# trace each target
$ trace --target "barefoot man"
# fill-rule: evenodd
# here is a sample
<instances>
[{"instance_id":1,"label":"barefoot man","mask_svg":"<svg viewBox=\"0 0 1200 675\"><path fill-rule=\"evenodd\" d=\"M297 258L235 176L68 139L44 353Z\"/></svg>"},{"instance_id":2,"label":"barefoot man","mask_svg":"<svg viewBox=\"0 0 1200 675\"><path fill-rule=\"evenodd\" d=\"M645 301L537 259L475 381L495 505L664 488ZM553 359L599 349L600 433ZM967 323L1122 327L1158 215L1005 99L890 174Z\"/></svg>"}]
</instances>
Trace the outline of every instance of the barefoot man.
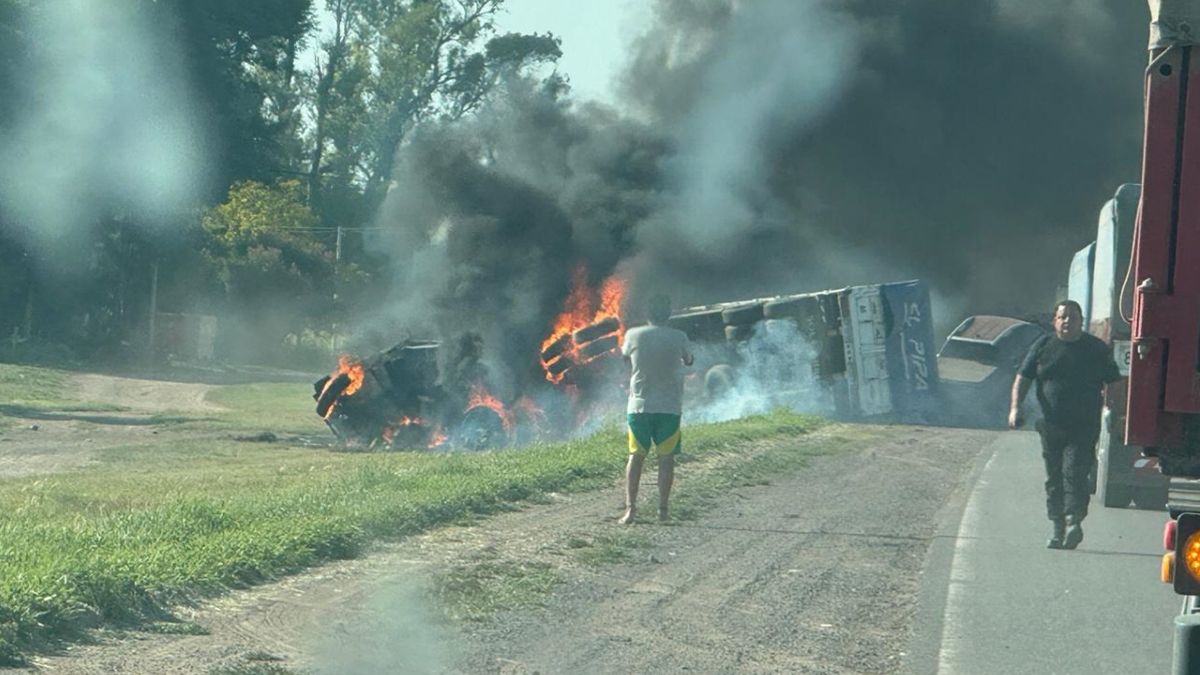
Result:
<instances>
[{"instance_id":1,"label":"barefoot man","mask_svg":"<svg viewBox=\"0 0 1200 675\"><path fill-rule=\"evenodd\" d=\"M674 457L681 449L680 423L681 419L684 367L692 365L694 358L689 349L689 340L685 333L667 326L671 311L670 300L666 295L655 295L648 304L649 325L630 329L626 335L622 350L632 369L628 398L629 456L626 472L626 510L619 523L629 524L635 521L638 489L644 460L652 445L658 458L659 518L665 522L669 517L668 503L674 475Z\"/></svg>"}]
</instances>

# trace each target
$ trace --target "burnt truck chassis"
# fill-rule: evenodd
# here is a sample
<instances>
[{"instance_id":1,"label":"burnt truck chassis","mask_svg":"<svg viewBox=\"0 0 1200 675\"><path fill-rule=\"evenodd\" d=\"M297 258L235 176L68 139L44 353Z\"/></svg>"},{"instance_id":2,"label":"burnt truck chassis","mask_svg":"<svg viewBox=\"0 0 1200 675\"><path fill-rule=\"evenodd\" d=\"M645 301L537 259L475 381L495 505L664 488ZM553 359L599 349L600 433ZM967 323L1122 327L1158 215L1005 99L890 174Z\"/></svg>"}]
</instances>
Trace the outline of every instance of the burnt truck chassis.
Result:
<instances>
[{"instance_id":1,"label":"burnt truck chassis","mask_svg":"<svg viewBox=\"0 0 1200 675\"><path fill-rule=\"evenodd\" d=\"M590 406L596 401L585 393L553 396L544 410L528 396L504 403L490 393L482 381L445 386L439 372L439 342L410 340L352 363L345 356L339 370L312 383L317 414L323 418L335 437L350 447L402 450L433 449L480 450L527 444L559 437L554 432L567 433L578 416L576 405ZM603 371L592 365L567 369L558 383L575 387L580 391L605 391ZM615 343L608 350L592 355L587 363L602 362L615 353ZM606 335L584 346L600 342L615 342L616 336Z\"/></svg>"},{"instance_id":2,"label":"burnt truck chassis","mask_svg":"<svg viewBox=\"0 0 1200 675\"><path fill-rule=\"evenodd\" d=\"M449 443L455 448L474 450L501 446L509 440L505 420L499 412L482 405L471 406L458 404L462 396L454 396L439 384L437 357L439 343L430 341L407 341L368 357L354 367L361 368L361 384L349 394L345 393L353 386L354 376L348 372L338 372L313 382L317 412L338 439L352 446L378 447L382 445L392 449L421 449ZM446 430L453 430L453 435L446 435Z\"/></svg>"}]
</instances>

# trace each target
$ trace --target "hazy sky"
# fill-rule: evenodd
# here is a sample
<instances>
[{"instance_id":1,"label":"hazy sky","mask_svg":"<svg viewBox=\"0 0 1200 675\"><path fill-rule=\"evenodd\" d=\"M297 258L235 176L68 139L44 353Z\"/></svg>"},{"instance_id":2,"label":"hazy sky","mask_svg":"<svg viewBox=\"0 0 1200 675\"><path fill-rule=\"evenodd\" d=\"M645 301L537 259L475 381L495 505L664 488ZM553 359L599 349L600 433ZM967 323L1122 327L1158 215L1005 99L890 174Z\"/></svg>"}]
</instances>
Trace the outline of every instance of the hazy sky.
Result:
<instances>
[{"instance_id":1,"label":"hazy sky","mask_svg":"<svg viewBox=\"0 0 1200 675\"><path fill-rule=\"evenodd\" d=\"M615 78L626 61L631 42L644 28L651 15L651 3L644 0L507 0L497 24L498 32L551 32L562 40L563 57L559 60L559 71L569 76L574 94L581 98L593 98L613 103L615 96Z\"/></svg>"}]
</instances>

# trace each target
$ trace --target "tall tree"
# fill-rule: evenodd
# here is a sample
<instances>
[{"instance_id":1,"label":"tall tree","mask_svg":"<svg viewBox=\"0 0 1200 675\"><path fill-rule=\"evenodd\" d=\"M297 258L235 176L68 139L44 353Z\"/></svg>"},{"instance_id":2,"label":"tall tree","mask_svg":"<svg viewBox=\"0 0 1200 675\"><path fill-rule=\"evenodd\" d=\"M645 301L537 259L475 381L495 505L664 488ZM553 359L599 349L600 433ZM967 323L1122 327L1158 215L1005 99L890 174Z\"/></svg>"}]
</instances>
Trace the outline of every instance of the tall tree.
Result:
<instances>
[{"instance_id":1,"label":"tall tree","mask_svg":"<svg viewBox=\"0 0 1200 675\"><path fill-rule=\"evenodd\" d=\"M305 203L304 186L299 180L288 180L271 186L251 181L238 182L231 187L227 201L204 212L201 218L203 229L203 254L210 270L222 289L221 315L232 320L223 332L229 351L245 357L266 354L277 347L285 334L296 330L306 322L328 317L333 310L334 279L340 272L332 253L313 233L318 224L317 218Z\"/></svg>"},{"instance_id":2,"label":"tall tree","mask_svg":"<svg viewBox=\"0 0 1200 675\"><path fill-rule=\"evenodd\" d=\"M335 18L333 35L323 43L314 90L315 125L310 166L310 199L318 204L327 186L353 187L366 193L368 204L378 197L390 178L394 152L414 125L431 118L456 119L475 111L504 73L519 72L538 64L553 63L561 56L560 41L551 35L495 34L494 19L504 0L327 0L327 9ZM327 185L326 174L334 178Z\"/></svg>"},{"instance_id":3,"label":"tall tree","mask_svg":"<svg viewBox=\"0 0 1200 675\"><path fill-rule=\"evenodd\" d=\"M30 45L25 25L27 5L26 0L0 0L0 139L4 138L22 101L18 93L22 88L21 77L27 70L25 62L28 56ZM0 266L0 338L16 337L11 331L23 327L26 302L33 282L31 265L27 252L16 237L5 211L4 204L0 202L0 259L5 261Z\"/></svg>"},{"instance_id":4,"label":"tall tree","mask_svg":"<svg viewBox=\"0 0 1200 675\"><path fill-rule=\"evenodd\" d=\"M296 93L296 58L313 26L312 0L260 0L251 4L237 0L172 0L161 4L178 18L173 26L188 57L194 80L208 114L220 159L218 180L223 187L238 179L255 179L269 182L300 169L302 160L296 140L299 126Z\"/></svg>"}]
</instances>

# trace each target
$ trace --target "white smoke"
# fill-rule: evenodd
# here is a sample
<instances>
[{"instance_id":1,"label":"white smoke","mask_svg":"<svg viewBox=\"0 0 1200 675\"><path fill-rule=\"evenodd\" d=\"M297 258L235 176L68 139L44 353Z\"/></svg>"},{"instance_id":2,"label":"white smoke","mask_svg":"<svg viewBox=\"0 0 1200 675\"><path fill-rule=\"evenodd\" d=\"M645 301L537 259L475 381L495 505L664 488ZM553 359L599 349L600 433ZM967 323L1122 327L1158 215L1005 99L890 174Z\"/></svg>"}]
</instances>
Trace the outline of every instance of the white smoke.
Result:
<instances>
[{"instance_id":1,"label":"white smoke","mask_svg":"<svg viewBox=\"0 0 1200 675\"><path fill-rule=\"evenodd\" d=\"M365 675L375 673L443 673L451 660L453 637L452 630L442 624L432 609L426 584L415 576L397 576L379 584L366 595L361 606L351 607L322 627L318 635L310 636L314 645L313 670L320 675Z\"/></svg>"},{"instance_id":2,"label":"white smoke","mask_svg":"<svg viewBox=\"0 0 1200 675\"><path fill-rule=\"evenodd\" d=\"M801 133L829 111L850 79L847 75L855 65L858 40L852 22L815 0L766 0L733 6L726 29L710 37L712 44L700 52L710 61L703 64L695 98L683 120L659 121L675 129L680 153L669 161L669 181L677 186L668 215L639 230L640 243L651 249L683 246L706 258L743 242L757 228L766 227L760 204L772 169L764 161L770 154L764 146L781 126ZM671 60L687 59L677 53Z\"/></svg>"},{"instance_id":3,"label":"white smoke","mask_svg":"<svg viewBox=\"0 0 1200 675\"><path fill-rule=\"evenodd\" d=\"M835 409L830 389L819 381L817 372L818 350L801 332L797 323L791 319L761 320L752 327L752 334L746 341L727 345L705 345L697 347L697 361L703 372L705 391L703 403L684 412L688 419L700 422L717 422L770 412L781 407L795 412L830 415Z\"/></svg>"}]
</instances>

